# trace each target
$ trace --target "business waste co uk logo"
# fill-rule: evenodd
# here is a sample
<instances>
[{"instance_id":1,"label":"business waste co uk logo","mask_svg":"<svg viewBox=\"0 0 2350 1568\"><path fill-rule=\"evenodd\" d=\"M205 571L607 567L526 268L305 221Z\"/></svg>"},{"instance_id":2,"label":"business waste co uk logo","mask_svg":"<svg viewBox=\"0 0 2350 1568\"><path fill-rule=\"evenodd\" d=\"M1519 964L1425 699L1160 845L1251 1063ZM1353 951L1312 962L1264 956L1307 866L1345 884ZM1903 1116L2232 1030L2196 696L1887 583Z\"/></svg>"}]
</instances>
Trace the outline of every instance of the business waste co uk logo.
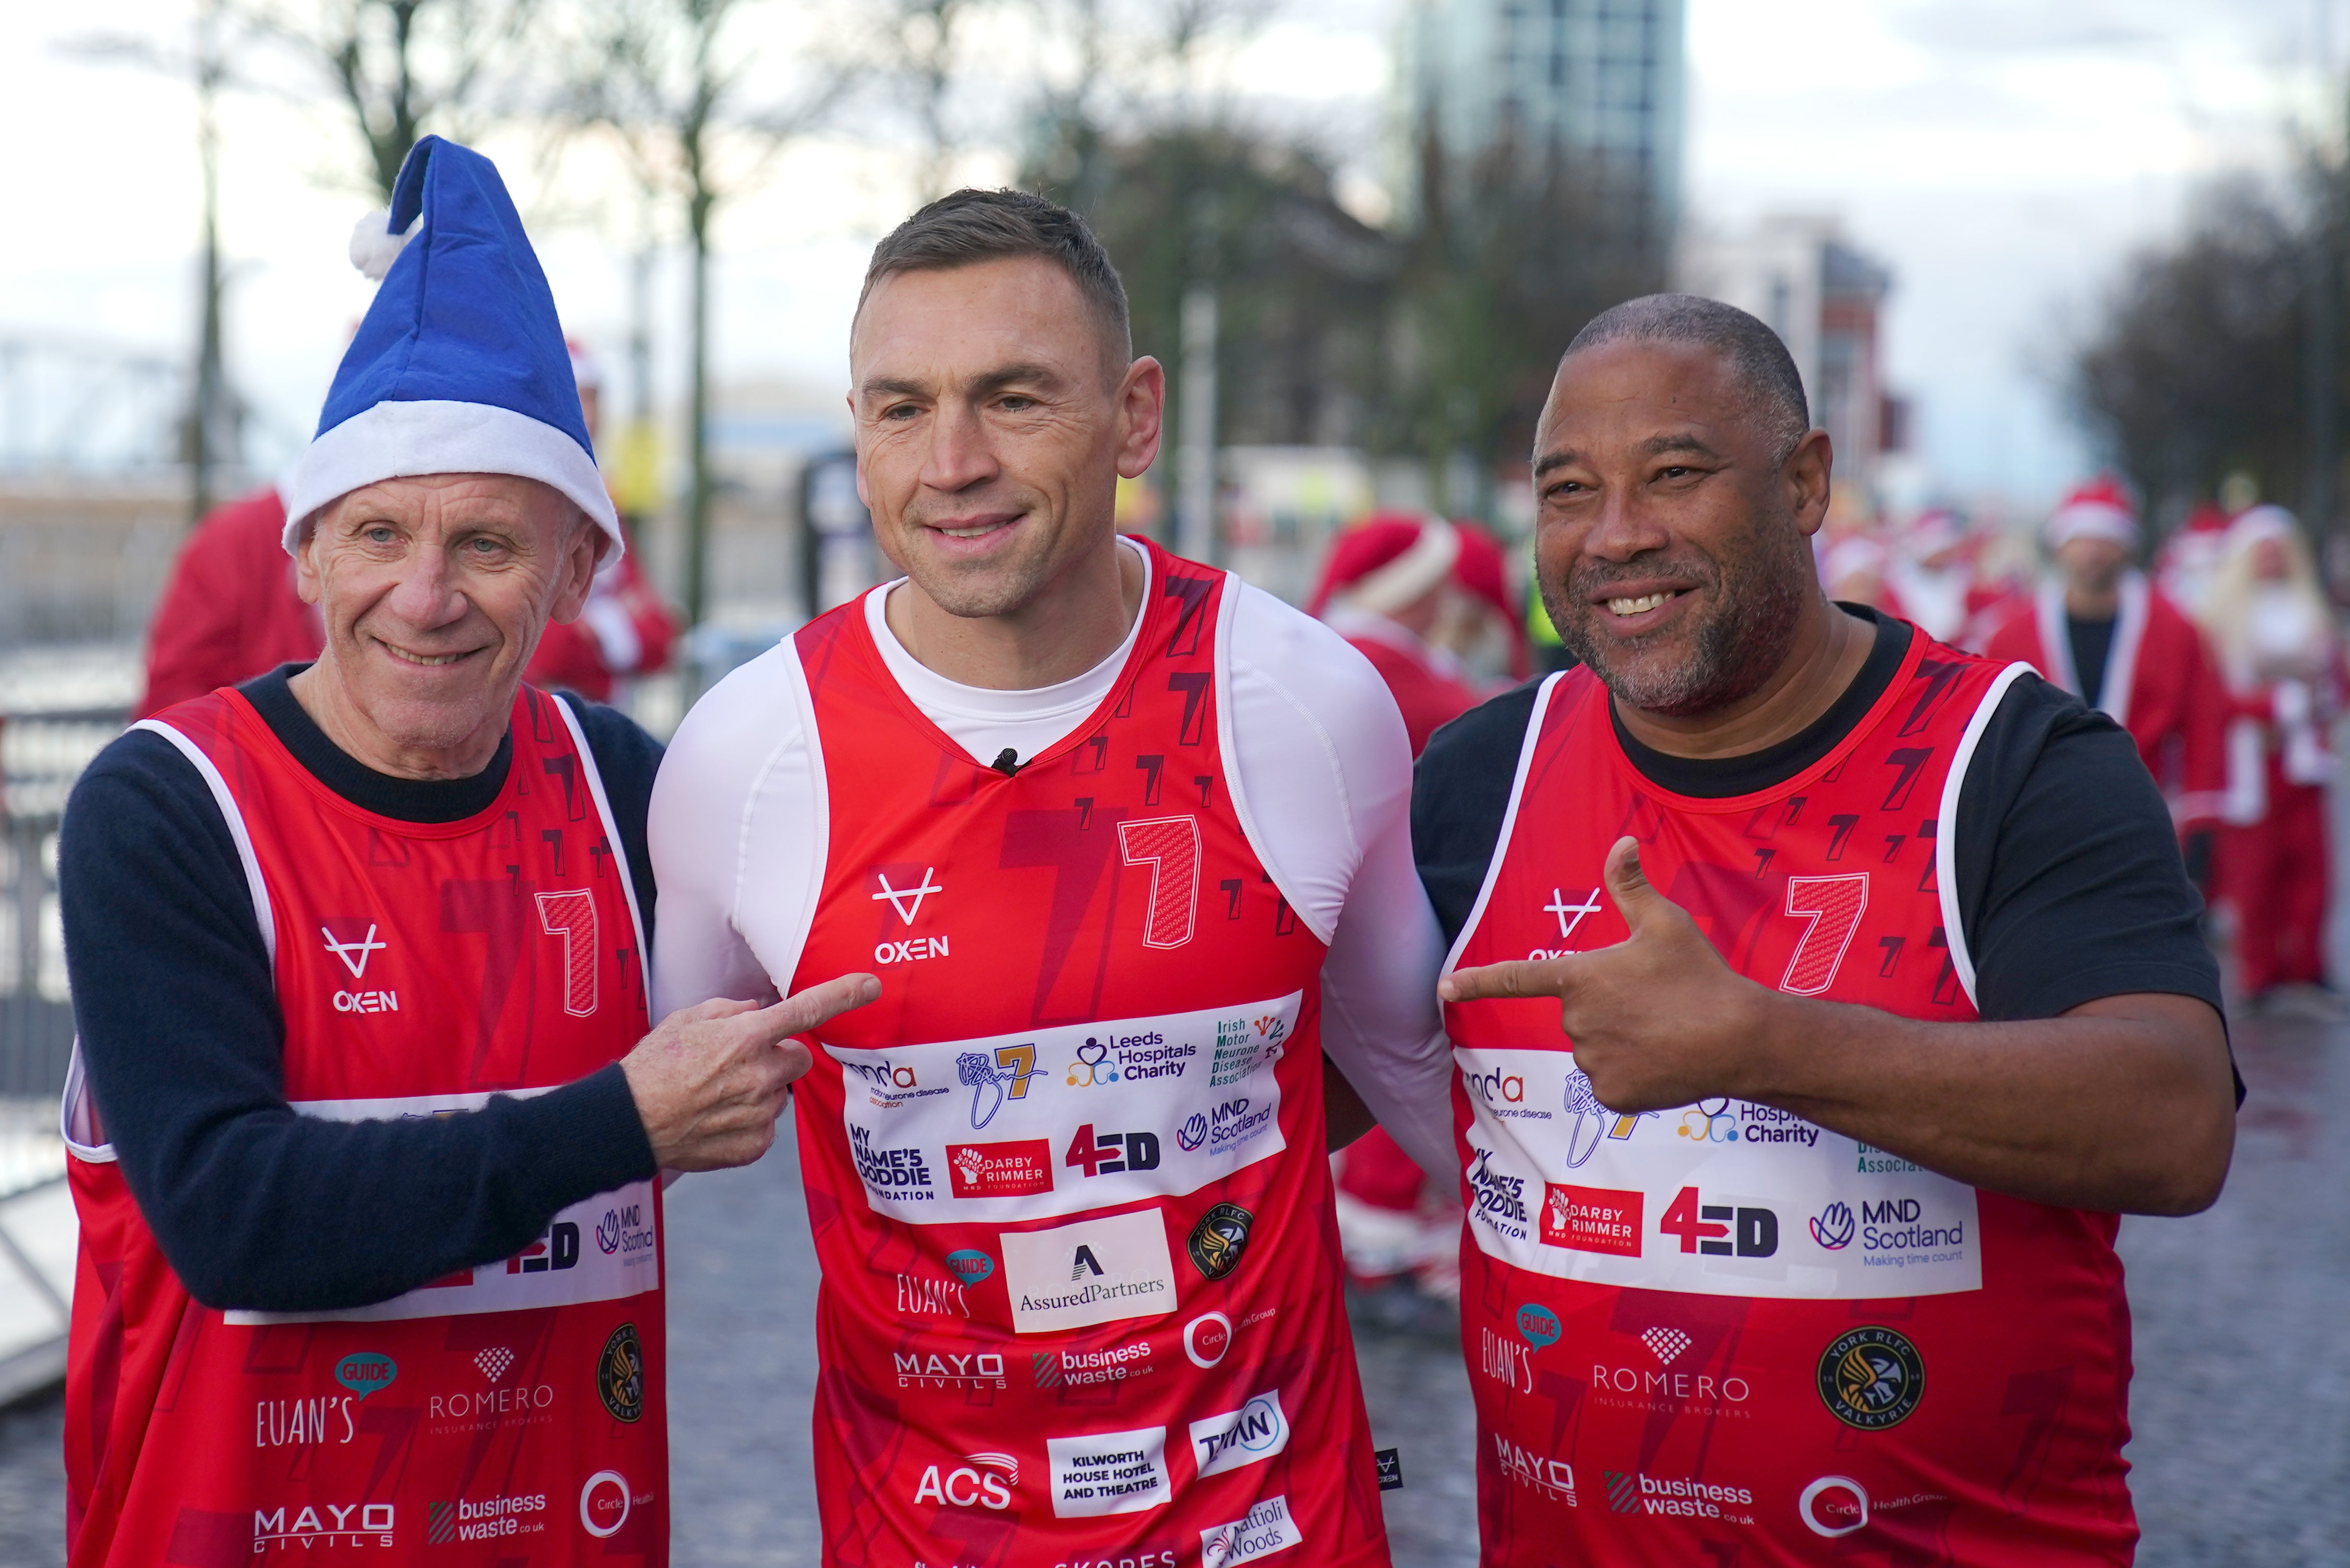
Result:
<instances>
[{"instance_id":1,"label":"business waste co uk logo","mask_svg":"<svg viewBox=\"0 0 2350 1568\"><path fill-rule=\"evenodd\" d=\"M1628 1473L1608 1470L1601 1472L1609 1504L1613 1511L1619 1513L1630 1513L1639 1511L1639 1492L1637 1477Z\"/></svg>"},{"instance_id":2,"label":"business waste co uk logo","mask_svg":"<svg viewBox=\"0 0 2350 1568\"><path fill-rule=\"evenodd\" d=\"M1819 1395L1831 1413L1845 1424L1863 1431L1881 1431L1901 1423L1918 1407L1925 1389L1925 1366L1918 1349L1904 1334L1887 1327L1872 1325L1852 1329L1832 1340L1819 1357L1816 1377Z\"/></svg>"},{"instance_id":3,"label":"business waste co uk logo","mask_svg":"<svg viewBox=\"0 0 2350 1568\"><path fill-rule=\"evenodd\" d=\"M1855 1217L1849 1205L1840 1200L1832 1202L1807 1221L1811 1235L1818 1245L1826 1251L1840 1251L1851 1244L1856 1233Z\"/></svg>"}]
</instances>

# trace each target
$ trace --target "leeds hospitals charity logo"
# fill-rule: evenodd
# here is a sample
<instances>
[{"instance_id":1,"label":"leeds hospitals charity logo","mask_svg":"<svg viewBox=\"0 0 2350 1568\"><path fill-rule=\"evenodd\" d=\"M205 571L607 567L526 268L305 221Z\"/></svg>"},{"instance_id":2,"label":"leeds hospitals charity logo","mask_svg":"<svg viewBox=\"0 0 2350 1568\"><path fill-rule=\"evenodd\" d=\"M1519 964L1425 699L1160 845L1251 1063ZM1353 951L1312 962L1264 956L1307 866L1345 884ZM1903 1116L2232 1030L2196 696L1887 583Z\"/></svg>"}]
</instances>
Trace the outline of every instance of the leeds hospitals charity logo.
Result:
<instances>
[{"instance_id":1,"label":"leeds hospitals charity logo","mask_svg":"<svg viewBox=\"0 0 2350 1568\"><path fill-rule=\"evenodd\" d=\"M386 950L387 944L378 939L378 925L370 920L365 921L364 935L359 933L364 917L328 918L320 928L324 948L340 960L354 980L362 980L372 953Z\"/></svg>"}]
</instances>

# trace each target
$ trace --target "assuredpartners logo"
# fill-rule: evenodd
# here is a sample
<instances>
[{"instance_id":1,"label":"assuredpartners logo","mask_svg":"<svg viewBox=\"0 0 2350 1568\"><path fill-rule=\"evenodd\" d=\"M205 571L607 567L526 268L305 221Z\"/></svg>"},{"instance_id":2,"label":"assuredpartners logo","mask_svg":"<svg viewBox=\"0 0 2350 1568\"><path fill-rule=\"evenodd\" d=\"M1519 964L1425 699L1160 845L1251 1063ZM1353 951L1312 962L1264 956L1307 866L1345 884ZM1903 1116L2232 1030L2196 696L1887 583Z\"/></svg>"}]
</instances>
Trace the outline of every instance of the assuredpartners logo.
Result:
<instances>
[{"instance_id":1,"label":"assuredpartners logo","mask_svg":"<svg viewBox=\"0 0 2350 1568\"><path fill-rule=\"evenodd\" d=\"M1642 1472L1602 1471L1610 1508L1617 1513L1709 1520L1732 1523L1752 1523L1752 1493L1748 1488L1687 1478L1660 1478Z\"/></svg>"},{"instance_id":2,"label":"assuredpartners logo","mask_svg":"<svg viewBox=\"0 0 2350 1568\"><path fill-rule=\"evenodd\" d=\"M256 1508L254 1512L253 1551L256 1553L299 1544L306 1550L319 1545L390 1548L395 1543L396 1514L393 1503L353 1503L344 1504L282 1505L269 1511Z\"/></svg>"},{"instance_id":3,"label":"assuredpartners logo","mask_svg":"<svg viewBox=\"0 0 2350 1568\"><path fill-rule=\"evenodd\" d=\"M1172 1312L1178 1300L1164 1222L1156 1209L1113 1215L1040 1231L1000 1233L1000 1241L1014 1329L1018 1334L1050 1333Z\"/></svg>"}]
</instances>

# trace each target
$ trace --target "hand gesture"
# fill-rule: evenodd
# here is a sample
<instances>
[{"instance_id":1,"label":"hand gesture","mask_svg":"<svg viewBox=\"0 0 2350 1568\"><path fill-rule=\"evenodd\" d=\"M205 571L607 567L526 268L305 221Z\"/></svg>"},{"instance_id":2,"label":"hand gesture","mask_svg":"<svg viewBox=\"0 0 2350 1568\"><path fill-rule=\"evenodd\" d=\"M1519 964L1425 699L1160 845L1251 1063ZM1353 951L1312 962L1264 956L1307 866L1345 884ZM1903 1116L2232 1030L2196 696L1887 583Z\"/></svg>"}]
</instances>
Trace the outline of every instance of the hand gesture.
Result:
<instances>
[{"instance_id":1,"label":"hand gesture","mask_svg":"<svg viewBox=\"0 0 2350 1568\"><path fill-rule=\"evenodd\" d=\"M774 1141L775 1121L788 1099L789 1085L813 1064L809 1051L793 1036L809 1033L837 1014L873 1001L881 993L878 977L861 973L837 978L764 1006L719 998L672 1012L623 1059L622 1065L658 1166L667 1170L706 1170L749 1164L762 1157Z\"/></svg>"},{"instance_id":2,"label":"hand gesture","mask_svg":"<svg viewBox=\"0 0 2350 1568\"><path fill-rule=\"evenodd\" d=\"M1605 864L1604 884L1628 929L1627 940L1612 947L1551 959L1507 961L1457 971L1439 984L1446 1002L1555 996L1561 1002L1561 1024L1596 1095L1607 1108L1625 1114L1664 1109L1735 1092L1743 1044L1755 1038L1757 1013L1773 993L1731 971L1687 913L1656 890L1642 874L1636 841L1627 836L1613 844Z\"/></svg>"}]
</instances>

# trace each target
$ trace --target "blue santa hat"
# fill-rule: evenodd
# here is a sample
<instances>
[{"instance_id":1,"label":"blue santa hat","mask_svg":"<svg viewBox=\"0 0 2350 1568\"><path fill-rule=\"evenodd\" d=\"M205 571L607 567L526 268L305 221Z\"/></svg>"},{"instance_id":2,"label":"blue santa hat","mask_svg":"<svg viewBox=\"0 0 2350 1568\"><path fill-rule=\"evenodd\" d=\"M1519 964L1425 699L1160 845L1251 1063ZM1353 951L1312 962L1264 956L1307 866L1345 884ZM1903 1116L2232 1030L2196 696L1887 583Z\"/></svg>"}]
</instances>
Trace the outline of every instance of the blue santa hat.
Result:
<instances>
[{"instance_id":1,"label":"blue santa hat","mask_svg":"<svg viewBox=\"0 0 2350 1568\"><path fill-rule=\"evenodd\" d=\"M609 537L613 559L624 546L615 510L597 467L556 302L494 164L467 148L428 135L411 148L398 176L389 213L379 230L372 215L352 237L352 260L382 283L335 376L316 434L299 459L285 494L289 553L312 514L355 489L392 477L467 472L510 474L541 481L573 501Z\"/></svg>"}]
</instances>

